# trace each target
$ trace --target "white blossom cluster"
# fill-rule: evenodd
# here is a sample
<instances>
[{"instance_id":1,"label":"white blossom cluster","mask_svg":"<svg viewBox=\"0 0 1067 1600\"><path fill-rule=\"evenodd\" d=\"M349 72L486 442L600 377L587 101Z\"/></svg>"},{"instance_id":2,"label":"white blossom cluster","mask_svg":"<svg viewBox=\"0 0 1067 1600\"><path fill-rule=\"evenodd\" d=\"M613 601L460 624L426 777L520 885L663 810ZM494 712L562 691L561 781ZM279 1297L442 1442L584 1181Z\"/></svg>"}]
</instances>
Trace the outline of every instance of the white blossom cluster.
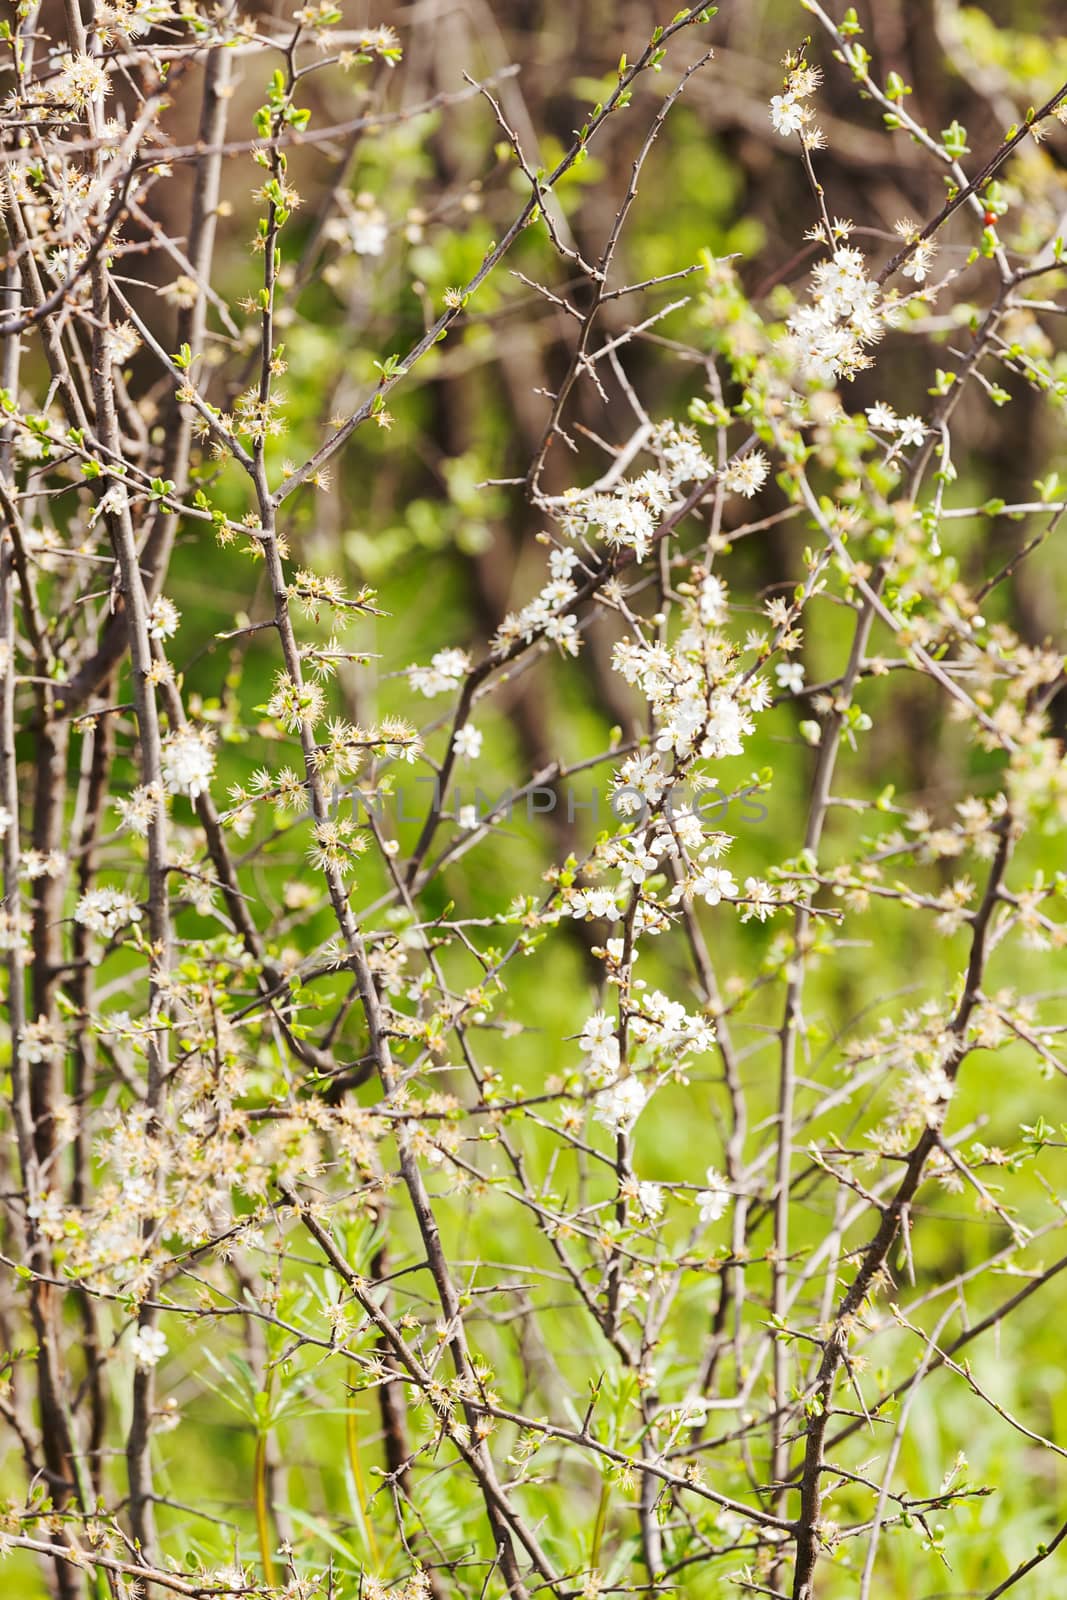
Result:
<instances>
[{"instance_id":1,"label":"white blossom cluster","mask_svg":"<svg viewBox=\"0 0 1067 1600\"><path fill-rule=\"evenodd\" d=\"M825 385L839 378L851 378L873 362L868 349L882 338L893 309L884 299L876 282L868 276L867 260L862 251L850 245L837 243L827 259L817 262L811 273L809 301L797 307L787 319L794 359L802 377Z\"/></svg>"},{"instance_id":2,"label":"white blossom cluster","mask_svg":"<svg viewBox=\"0 0 1067 1600\"><path fill-rule=\"evenodd\" d=\"M800 57L790 54L785 58L786 76L783 93L772 97L770 104L770 116L775 132L787 137L798 133L809 148L819 148L823 142L823 135L813 122L814 112L806 102L818 87L822 79L821 69L809 64Z\"/></svg>"},{"instance_id":3,"label":"white blossom cluster","mask_svg":"<svg viewBox=\"0 0 1067 1600\"><path fill-rule=\"evenodd\" d=\"M194 801L208 788L215 766L214 738L209 729L186 726L169 735L163 745L162 774L167 791L176 795L185 795Z\"/></svg>"},{"instance_id":4,"label":"white blossom cluster","mask_svg":"<svg viewBox=\"0 0 1067 1600\"><path fill-rule=\"evenodd\" d=\"M541 635L555 643L564 654L576 656L580 647L577 619L568 609L574 602L579 590L571 574L580 561L577 552L567 547L554 547L549 554L549 580L534 599L517 612L508 614L501 623L493 640L494 653L504 653L518 642L529 643Z\"/></svg>"},{"instance_id":5,"label":"white blossom cluster","mask_svg":"<svg viewBox=\"0 0 1067 1600\"><path fill-rule=\"evenodd\" d=\"M429 666L413 665L406 670L410 687L428 698L457 690L471 667L471 660L467 651L457 648L447 648L434 653Z\"/></svg>"},{"instance_id":6,"label":"white blossom cluster","mask_svg":"<svg viewBox=\"0 0 1067 1600\"><path fill-rule=\"evenodd\" d=\"M140 907L133 897L122 891L111 888L101 887L86 891L79 900L74 914L76 922L93 932L110 938L122 927L141 920L142 914Z\"/></svg>"}]
</instances>

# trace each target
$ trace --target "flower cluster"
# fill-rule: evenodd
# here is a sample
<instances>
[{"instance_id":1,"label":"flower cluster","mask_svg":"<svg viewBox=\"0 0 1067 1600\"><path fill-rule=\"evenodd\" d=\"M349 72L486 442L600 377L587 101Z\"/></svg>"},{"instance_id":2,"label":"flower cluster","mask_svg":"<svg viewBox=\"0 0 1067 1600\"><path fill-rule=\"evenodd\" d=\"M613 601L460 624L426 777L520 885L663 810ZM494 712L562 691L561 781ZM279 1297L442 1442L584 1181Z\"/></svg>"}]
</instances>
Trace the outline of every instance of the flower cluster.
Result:
<instances>
[{"instance_id":1,"label":"flower cluster","mask_svg":"<svg viewBox=\"0 0 1067 1600\"><path fill-rule=\"evenodd\" d=\"M86 891L79 900L74 913L76 922L85 927L91 932L98 933L110 938L124 926L141 921L141 908L131 896L122 891L110 888L101 887Z\"/></svg>"},{"instance_id":2,"label":"flower cluster","mask_svg":"<svg viewBox=\"0 0 1067 1600\"><path fill-rule=\"evenodd\" d=\"M790 313L787 323L792 339L792 353L800 376L813 383L828 384L839 378L851 378L873 363L868 348L880 340L893 313L892 305L884 300L876 282L868 276L866 256L855 247L832 241L830 257L817 263L811 274L810 299ZM836 224L836 232L849 231L850 225ZM815 235L822 241L823 229L818 228Z\"/></svg>"},{"instance_id":3,"label":"flower cluster","mask_svg":"<svg viewBox=\"0 0 1067 1600\"><path fill-rule=\"evenodd\" d=\"M177 795L185 795L194 801L208 788L215 766L214 738L210 729L187 726L169 735L164 742L162 756L162 776L167 792Z\"/></svg>"},{"instance_id":4,"label":"flower cluster","mask_svg":"<svg viewBox=\"0 0 1067 1600\"><path fill-rule=\"evenodd\" d=\"M785 57L786 76L783 93L772 97L770 104L770 116L775 132L783 136L799 134L806 145L813 149L819 149L824 142L822 132L815 126L813 109L805 103L815 92L822 80L822 74L819 68L809 64L800 56L791 53Z\"/></svg>"},{"instance_id":5,"label":"flower cluster","mask_svg":"<svg viewBox=\"0 0 1067 1600\"><path fill-rule=\"evenodd\" d=\"M410 687L429 699L443 693L455 691L471 668L471 660L467 651L457 648L447 648L435 653L429 666L413 665L406 670Z\"/></svg>"},{"instance_id":6,"label":"flower cluster","mask_svg":"<svg viewBox=\"0 0 1067 1600\"><path fill-rule=\"evenodd\" d=\"M549 579L534 599L517 612L509 613L500 624L493 639L494 654L507 653L519 643L530 643L539 636L547 637L565 654L577 656L580 646L577 620L571 610L579 591L572 574L579 563L577 552L565 546L552 548L549 557Z\"/></svg>"}]
</instances>

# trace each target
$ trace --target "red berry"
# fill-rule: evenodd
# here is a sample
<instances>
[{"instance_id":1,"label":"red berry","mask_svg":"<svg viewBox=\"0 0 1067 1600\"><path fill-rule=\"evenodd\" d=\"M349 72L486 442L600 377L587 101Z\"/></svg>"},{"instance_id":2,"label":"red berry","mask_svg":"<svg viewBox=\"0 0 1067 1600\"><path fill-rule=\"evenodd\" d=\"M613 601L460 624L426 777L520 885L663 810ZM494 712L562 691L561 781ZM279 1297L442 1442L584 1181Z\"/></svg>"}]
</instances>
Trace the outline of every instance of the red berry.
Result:
<instances>
[{"instance_id":1,"label":"red berry","mask_svg":"<svg viewBox=\"0 0 1067 1600\"><path fill-rule=\"evenodd\" d=\"M989 210L984 213L984 224L990 227L995 226L997 218L995 213Z\"/></svg>"}]
</instances>

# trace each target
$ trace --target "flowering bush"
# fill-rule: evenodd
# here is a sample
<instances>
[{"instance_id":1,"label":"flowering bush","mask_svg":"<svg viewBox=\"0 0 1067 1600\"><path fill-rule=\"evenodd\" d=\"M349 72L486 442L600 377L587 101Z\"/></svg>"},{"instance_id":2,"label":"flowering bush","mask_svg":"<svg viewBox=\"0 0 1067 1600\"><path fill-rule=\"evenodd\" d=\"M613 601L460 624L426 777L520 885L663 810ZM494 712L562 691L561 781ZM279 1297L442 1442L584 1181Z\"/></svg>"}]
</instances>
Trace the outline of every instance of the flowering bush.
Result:
<instances>
[{"instance_id":1,"label":"flowering bush","mask_svg":"<svg viewBox=\"0 0 1067 1600\"><path fill-rule=\"evenodd\" d=\"M1031 583L1063 584L1054 539L1067 504L1050 456L1066 403L1062 160L1067 93L1054 48L1005 63L979 14L944 7L944 57L988 98L982 133L929 126L891 28L809 0L775 10L757 57L724 8L690 6L654 28L627 14L622 59L597 36L584 74L545 95L539 129L498 25L474 8L461 74L447 16L361 29L329 2L261 17L166 0L102 0L52 16L27 1L3 28L6 268L0 317L0 644L9 1155L4 1189L3 1553L19 1595L384 1597L922 1593L951 1581L993 1600L1053 1554L1065 1531L1037 1503L1060 1479L1062 1400L1024 1351L1041 1337L1063 1266L1062 1008L1065 654ZM740 198L691 223L669 190L743 172L785 174L779 239ZM745 129L741 149L692 120L691 105ZM1015 407L1026 439L986 467Z\"/></svg>"}]
</instances>

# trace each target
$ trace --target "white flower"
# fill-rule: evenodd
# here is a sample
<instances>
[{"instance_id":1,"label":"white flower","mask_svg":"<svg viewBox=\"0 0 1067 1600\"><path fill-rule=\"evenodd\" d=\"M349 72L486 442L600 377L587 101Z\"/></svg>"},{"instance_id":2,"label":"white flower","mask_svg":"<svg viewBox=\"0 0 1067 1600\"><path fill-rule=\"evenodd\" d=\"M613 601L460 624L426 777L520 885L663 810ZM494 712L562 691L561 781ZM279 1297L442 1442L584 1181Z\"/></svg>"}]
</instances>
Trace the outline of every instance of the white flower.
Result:
<instances>
[{"instance_id":1,"label":"white flower","mask_svg":"<svg viewBox=\"0 0 1067 1600\"><path fill-rule=\"evenodd\" d=\"M786 136L799 132L803 126L805 119L805 111L792 94L773 96L770 103L770 117L775 131L781 135Z\"/></svg>"},{"instance_id":2,"label":"white flower","mask_svg":"<svg viewBox=\"0 0 1067 1600\"><path fill-rule=\"evenodd\" d=\"M42 1015L35 1022L27 1023L21 1036L22 1054L29 1065L37 1065L57 1059L62 1052L65 1035L61 1024Z\"/></svg>"},{"instance_id":3,"label":"white flower","mask_svg":"<svg viewBox=\"0 0 1067 1600\"><path fill-rule=\"evenodd\" d=\"M585 1021L579 1040L579 1046L589 1059L588 1065L592 1076L603 1078L617 1073L619 1062L619 1046L614 1024L603 1011L597 1011Z\"/></svg>"},{"instance_id":4,"label":"white flower","mask_svg":"<svg viewBox=\"0 0 1067 1600\"><path fill-rule=\"evenodd\" d=\"M383 254L387 240L387 218L385 212L379 207L371 194L364 192L357 196L354 208L349 220L349 231L353 250L359 255L377 256Z\"/></svg>"},{"instance_id":5,"label":"white flower","mask_svg":"<svg viewBox=\"0 0 1067 1600\"><path fill-rule=\"evenodd\" d=\"M775 913L777 906L770 885L761 879L749 876L745 881L745 890L748 902L742 908L741 919L744 923L756 917L762 923Z\"/></svg>"},{"instance_id":6,"label":"white flower","mask_svg":"<svg viewBox=\"0 0 1067 1600\"><path fill-rule=\"evenodd\" d=\"M616 1031L615 1024L605 1012L599 1010L586 1018L580 1037L580 1043L583 1050L591 1051L604 1044L614 1037Z\"/></svg>"},{"instance_id":7,"label":"white flower","mask_svg":"<svg viewBox=\"0 0 1067 1600\"><path fill-rule=\"evenodd\" d=\"M459 827L466 831L472 831L478 828L479 822L477 807L472 804L461 805L458 812L457 819Z\"/></svg>"},{"instance_id":8,"label":"white flower","mask_svg":"<svg viewBox=\"0 0 1067 1600\"><path fill-rule=\"evenodd\" d=\"M718 694L713 697L706 727L705 737L701 745L701 754L706 758L718 758L743 754L742 736L753 732L753 722L742 707L727 694Z\"/></svg>"},{"instance_id":9,"label":"white flower","mask_svg":"<svg viewBox=\"0 0 1067 1600\"><path fill-rule=\"evenodd\" d=\"M884 329L884 316L877 283L866 276L866 259L860 250L843 245L813 268L811 279L811 303L798 306L787 320L797 361L804 376L826 383L838 377L850 377L871 363L863 347L880 338Z\"/></svg>"},{"instance_id":10,"label":"white flower","mask_svg":"<svg viewBox=\"0 0 1067 1600\"><path fill-rule=\"evenodd\" d=\"M703 897L708 906L717 906L724 897L733 898L737 896L738 886L731 872L725 869L712 867L704 869L693 881L692 888L694 893Z\"/></svg>"},{"instance_id":11,"label":"white flower","mask_svg":"<svg viewBox=\"0 0 1067 1600\"><path fill-rule=\"evenodd\" d=\"M249 1580L246 1572L235 1564L224 1568L217 1569L214 1574L214 1580L217 1585L224 1590L243 1590L248 1587Z\"/></svg>"},{"instance_id":12,"label":"white flower","mask_svg":"<svg viewBox=\"0 0 1067 1600\"><path fill-rule=\"evenodd\" d=\"M644 501L649 508L656 512L663 512L670 503L672 495L671 482L665 475L651 468L630 484L630 492ZM669 425L673 433L686 438L687 442L685 453L680 456L665 445L662 430L656 434L657 440L668 461L686 462L695 469L693 477L709 477L713 468L701 451L693 456L692 447L696 441L692 430L680 429L673 423Z\"/></svg>"},{"instance_id":13,"label":"white flower","mask_svg":"<svg viewBox=\"0 0 1067 1600\"><path fill-rule=\"evenodd\" d=\"M94 527L101 516L109 513L120 514L128 507L129 501L126 490L121 484L115 483L103 494L90 511L87 521L90 528Z\"/></svg>"},{"instance_id":14,"label":"white flower","mask_svg":"<svg viewBox=\"0 0 1067 1600\"><path fill-rule=\"evenodd\" d=\"M163 596L158 596L153 603L148 617L148 630L151 637L160 641L176 634L182 615L172 601Z\"/></svg>"},{"instance_id":15,"label":"white flower","mask_svg":"<svg viewBox=\"0 0 1067 1600\"><path fill-rule=\"evenodd\" d=\"M655 848L661 852L665 851L674 858L679 855L679 846L690 851L698 851L703 841L703 827L700 817L687 806L672 807L671 832L657 836Z\"/></svg>"},{"instance_id":16,"label":"white flower","mask_svg":"<svg viewBox=\"0 0 1067 1600\"><path fill-rule=\"evenodd\" d=\"M544 624L545 636L559 647L561 651L572 656L577 656L581 642L578 630L577 618L573 615L551 615Z\"/></svg>"},{"instance_id":17,"label":"white flower","mask_svg":"<svg viewBox=\"0 0 1067 1600\"><path fill-rule=\"evenodd\" d=\"M13 814L9 808L0 805L0 838L4 837L8 831L14 819Z\"/></svg>"},{"instance_id":18,"label":"white flower","mask_svg":"<svg viewBox=\"0 0 1067 1600\"><path fill-rule=\"evenodd\" d=\"M454 739L454 747L457 754L467 759L474 759L478 757L481 751L483 739L483 733L468 722L457 730Z\"/></svg>"},{"instance_id":19,"label":"white flower","mask_svg":"<svg viewBox=\"0 0 1067 1600\"><path fill-rule=\"evenodd\" d=\"M387 238L387 231L384 216L357 215L352 218L350 231L353 248L357 255L381 255L384 251Z\"/></svg>"},{"instance_id":20,"label":"white flower","mask_svg":"<svg viewBox=\"0 0 1067 1600\"><path fill-rule=\"evenodd\" d=\"M728 466L724 474L724 482L727 489L747 497L753 496L766 480L770 469L769 461L762 451L752 450Z\"/></svg>"},{"instance_id":21,"label":"white flower","mask_svg":"<svg viewBox=\"0 0 1067 1600\"><path fill-rule=\"evenodd\" d=\"M638 1186L638 1202L647 1217L651 1219L658 1219L662 1214L664 1202L661 1184L649 1181L641 1181Z\"/></svg>"},{"instance_id":22,"label":"white flower","mask_svg":"<svg viewBox=\"0 0 1067 1600\"><path fill-rule=\"evenodd\" d=\"M210 731L185 727L167 736L163 746L162 769L166 789L172 794L186 794L194 802L208 786L214 769L215 759Z\"/></svg>"},{"instance_id":23,"label":"white flower","mask_svg":"<svg viewBox=\"0 0 1067 1600\"><path fill-rule=\"evenodd\" d=\"M354 47L362 51L371 51L381 56L388 67L392 68L401 57L399 37L392 27L386 26L378 26L359 30L353 41Z\"/></svg>"},{"instance_id":24,"label":"white flower","mask_svg":"<svg viewBox=\"0 0 1067 1600\"><path fill-rule=\"evenodd\" d=\"M108 33L114 32L125 38L134 38L144 34L152 27L168 20L173 14L171 6L164 0L106 0L98 9L97 27L101 37L106 38Z\"/></svg>"},{"instance_id":25,"label":"white flower","mask_svg":"<svg viewBox=\"0 0 1067 1600\"><path fill-rule=\"evenodd\" d=\"M140 337L129 321L124 321L113 325L108 331L106 338L106 347L110 361L115 365L123 366L130 361L140 346L141 342Z\"/></svg>"},{"instance_id":26,"label":"white flower","mask_svg":"<svg viewBox=\"0 0 1067 1600\"><path fill-rule=\"evenodd\" d=\"M901 418L898 423L901 446L917 446L921 444L926 434L927 430L920 417L910 414Z\"/></svg>"},{"instance_id":27,"label":"white flower","mask_svg":"<svg viewBox=\"0 0 1067 1600\"><path fill-rule=\"evenodd\" d=\"M43 1190L26 1206L26 1214L38 1224L38 1229L46 1238L57 1242L63 1238L65 1229L65 1209L61 1197L51 1191Z\"/></svg>"},{"instance_id":28,"label":"white flower","mask_svg":"<svg viewBox=\"0 0 1067 1600\"><path fill-rule=\"evenodd\" d=\"M200 296L200 289L196 280L183 273L159 292L163 298L177 307L191 308L197 304Z\"/></svg>"},{"instance_id":29,"label":"white flower","mask_svg":"<svg viewBox=\"0 0 1067 1600\"><path fill-rule=\"evenodd\" d=\"M866 416L871 429L878 431L893 433L897 430L899 423L898 418L893 408L887 404L880 402L866 409Z\"/></svg>"},{"instance_id":30,"label":"white flower","mask_svg":"<svg viewBox=\"0 0 1067 1600\"><path fill-rule=\"evenodd\" d=\"M105 887L89 890L80 897L74 915L74 920L91 931L110 937L128 923L141 921L141 909L131 896L121 891Z\"/></svg>"},{"instance_id":31,"label":"white flower","mask_svg":"<svg viewBox=\"0 0 1067 1600\"><path fill-rule=\"evenodd\" d=\"M56 83L55 92L58 99L72 104L81 110L87 103L103 100L108 88L108 75L102 60L84 53L75 56L68 54L63 57L63 69Z\"/></svg>"},{"instance_id":32,"label":"white flower","mask_svg":"<svg viewBox=\"0 0 1067 1600\"><path fill-rule=\"evenodd\" d=\"M599 920L617 920L619 914L615 891L604 888L579 890L567 897L566 911L576 919Z\"/></svg>"},{"instance_id":33,"label":"white flower","mask_svg":"<svg viewBox=\"0 0 1067 1600\"><path fill-rule=\"evenodd\" d=\"M458 689L464 676L470 671L471 661L467 652L456 647L438 651L431 659L430 666L410 666L407 671L410 687L429 698L441 693Z\"/></svg>"},{"instance_id":34,"label":"white flower","mask_svg":"<svg viewBox=\"0 0 1067 1600\"><path fill-rule=\"evenodd\" d=\"M803 691L805 675L803 666L800 662L788 661L776 663L775 672L779 686L783 690L793 694L798 694Z\"/></svg>"},{"instance_id":35,"label":"white flower","mask_svg":"<svg viewBox=\"0 0 1067 1600\"><path fill-rule=\"evenodd\" d=\"M726 585L716 575L709 575L704 579L700 589L699 608L701 621L710 626L720 626L726 621L728 612Z\"/></svg>"},{"instance_id":36,"label":"white flower","mask_svg":"<svg viewBox=\"0 0 1067 1600\"><path fill-rule=\"evenodd\" d=\"M668 784L668 779L661 767L657 756L634 756L628 758L621 767L612 804L615 815L629 815L642 810L643 800L654 804L660 799Z\"/></svg>"},{"instance_id":37,"label":"white flower","mask_svg":"<svg viewBox=\"0 0 1067 1600\"><path fill-rule=\"evenodd\" d=\"M568 498L570 503L563 524L576 538L598 528L609 543L632 549L640 560L647 554L657 527L656 514L662 507L661 484L669 497L669 486L659 474L647 473L635 482L624 482L612 493L574 491ZM663 449L663 441L658 437L658 442Z\"/></svg>"},{"instance_id":38,"label":"white flower","mask_svg":"<svg viewBox=\"0 0 1067 1600\"><path fill-rule=\"evenodd\" d=\"M916 239L917 229L907 218L894 225L896 230L909 245L915 239L913 252L907 261L902 266L902 274L918 283L925 281L937 249L936 244L931 240Z\"/></svg>"},{"instance_id":39,"label":"white flower","mask_svg":"<svg viewBox=\"0 0 1067 1600\"><path fill-rule=\"evenodd\" d=\"M730 1196L725 1180L713 1166L709 1166L706 1173L706 1188L698 1192L696 1199L701 1222L706 1225L719 1220L726 1211Z\"/></svg>"},{"instance_id":40,"label":"white flower","mask_svg":"<svg viewBox=\"0 0 1067 1600\"><path fill-rule=\"evenodd\" d=\"M629 1076L597 1095L595 1116L596 1120L613 1132L628 1131L638 1119L648 1100L648 1093L637 1078Z\"/></svg>"},{"instance_id":41,"label":"white flower","mask_svg":"<svg viewBox=\"0 0 1067 1600\"><path fill-rule=\"evenodd\" d=\"M131 1349L138 1366L143 1369L154 1368L167 1353L168 1345L165 1333L146 1324L139 1326L131 1341Z\"/></svg>"},{"instance_id":42,"label":"white flower","mask_svg":"<svg viewBox=\"0 0 1067 1600\"><path fill-rule=\"evenodd\" d=\"M119 797L112 801L120 816L120 825L140 837L147 836L151 822L156 813L157 805L157 797L153 785L142 785L134 788L127 798Z\"/></svg>"},{"instance_id":43,"label":"white flower","mask_svg":"<svg viewBox=\"0 0 1067 1600\"><path fill-rule=\"evenodd\" d=\"M611 848L611 864L619 869L624 881L637 885L644 883L647 877L657 869L657 858L637 839L621 840Z\"/></svg>"},{"instance_id":44,"label":"white flower","mask_svg":"<svg viewBox=\"0 0 1067 1600\"><path fill-rule=\"evenodd\" d=\"M925 1125L933 1128L940 1122L944 1107L952 1097L955 1086L942 1065L934 1065L927 1071L917 1069L911 1072L894 1094L894 1106L900 1123L906 1126Z\"/></svg>"},{"instance_id":45,"label":"white flower","mask_svg":"<svg viewBox=\"0 0 1067 1600\"><path fill-rule=\"evenodd\" d=\"M657 430L655 441L667 469L665 488L678 487L686 483L705 479L711 475L712 467L700 446L695 429L670 423ZM660 485L663 481L653 472L633 484L633 489L642 491L645 498L661 506Z\"/></svg>"},{"instance_id":46,"label":"white flower","mask_svg":"<svg viewBox=\"0 0 1067 1600\"><path fill-rule=\"evenodd\" d=\"M52 850L46 854L35 848L22 852L21 859L22 870L28 879L35 880L44 876L54 879L62 874L66 866L66 858L62 851Z\"/></svg>"},{"instance_id":47,"label":"white flower","mask_svg":"<svg viewBox=\"0 0 1067 1600\"><path fill-rule=\"evenodd\" d=\"M788 78L788 91L791 95L801 98L810 97L822 81L822 72L820 68L804 61L790 71ZM835 228L842 229L847 233L851 225L842 225L835 220Z\"/></svg>"}]
</instances>

